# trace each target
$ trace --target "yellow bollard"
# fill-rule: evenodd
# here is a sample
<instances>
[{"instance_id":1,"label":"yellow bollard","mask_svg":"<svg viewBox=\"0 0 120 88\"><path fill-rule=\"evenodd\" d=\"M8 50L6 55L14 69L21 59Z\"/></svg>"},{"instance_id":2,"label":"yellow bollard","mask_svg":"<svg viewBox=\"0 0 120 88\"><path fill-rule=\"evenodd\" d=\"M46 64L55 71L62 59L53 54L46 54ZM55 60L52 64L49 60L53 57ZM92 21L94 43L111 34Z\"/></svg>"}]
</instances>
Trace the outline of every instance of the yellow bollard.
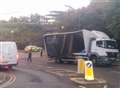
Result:
<instances>
[{"instance_id":1,"label":"yellow bollard","mask_svg":"<svg viewBox=\"0 0 120 88\"><path fill-rule=\"evenodd\" d=\"M85 73L84 72L85 64L83 63L85 63L84 59L78 59L78 71L77 72L81 74Z\"/></svg>"},{"instance_id":2,"label":"yellow bollard","mask_svg":"<svg viewBox=\"0 0 120 88\"><path fill-rule=\"evenodd\" d=\"M94 80L94 79L93 66L92 61L85 61L85 80Z\"/></svg>"}]
</instances>

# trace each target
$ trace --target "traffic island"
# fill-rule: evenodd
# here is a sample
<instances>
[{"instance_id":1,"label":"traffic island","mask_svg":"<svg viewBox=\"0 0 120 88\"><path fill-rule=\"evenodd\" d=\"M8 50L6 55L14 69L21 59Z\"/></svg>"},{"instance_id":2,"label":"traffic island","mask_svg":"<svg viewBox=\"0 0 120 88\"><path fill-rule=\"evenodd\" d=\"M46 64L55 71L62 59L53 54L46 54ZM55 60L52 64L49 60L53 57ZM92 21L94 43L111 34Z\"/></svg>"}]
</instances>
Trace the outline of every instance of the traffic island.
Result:
<instances>
[{"instance_id":1,"label":"traffic island","mask_svg":"<svg viewBox=\"0 0 120 88\"><path fill-rule=\"evenodd\" d=\"M84 85L89 84L106 84L107 82L105 80L97 78L94 79L96 80L88 80L90 81L86 80L85 79L83 74L73 73L75 74L69 74L69 76L70 80L78 84Z\"/></svg>"},{"instance_id":2,"label":"traffic island","mask_svg":"<svg viewBox=\"0 0 120 88\"><path fill-rule=\"evenodd\" d=\"M90 81L85 80L84 77L71 77L70 80L79 85L80 85L80 88L108 88L107 82L105 80L101 79L97 79Z\"/></svg>"},{"instance_id":3,"label":"traffic island","mask_svg":"<svg viewBox=\"0 0 120 88\"><path fill-rule=\"evenodd\" d=\"M99 86L103 85L103 86L107 84L105 80L97 78L95 78L94 74L92 61L88 60L85 61L81 59L78 59L78 69L77 73L71 74L69 74L69 76L70 80L80 85L86 86L90 85L88 86L93 85L93 86L98 85L96 86L101 85ZM90 86L89 88L91 88ZM96 88L95 86L94 88ZM97 88L99 88L98 86Z\"/></svg>"},{"instance_id":4,"label":"traffic island","mask_svg":"<svg viewBox=\"0 0 120 88\"><path fill-rule=\"evenodd\" d=\"M70 78L70 80L78 84L83 85L97 85L95 84L99 85L97 84L104 85L106 84L106 81L102 79L97 79L89 81L88 81L81 77L74 77Z\"/></svg>"}]
</instances>

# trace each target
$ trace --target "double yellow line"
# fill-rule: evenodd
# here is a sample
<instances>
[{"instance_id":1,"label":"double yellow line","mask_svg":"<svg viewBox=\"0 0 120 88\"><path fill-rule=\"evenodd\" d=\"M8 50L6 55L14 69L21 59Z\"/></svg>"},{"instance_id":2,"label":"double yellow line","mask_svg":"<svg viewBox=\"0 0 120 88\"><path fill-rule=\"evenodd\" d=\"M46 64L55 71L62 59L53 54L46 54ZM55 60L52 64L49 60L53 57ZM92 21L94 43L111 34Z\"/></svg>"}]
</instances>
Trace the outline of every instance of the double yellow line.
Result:
<instances>
[{"instance_id":1,"label":"double yellow line","mask_svg":"<svg viewBox=\"0 0 120 88\"><path fill-rule=\"evenodd\" d=\"M0 88L4 88L10 86L14 81L15 83L16 77L14 74L10 73L9 74L7 73L3 73L6 74L7 77L8 75L9 79L7 81L0 85Z\"/></svg>"}]
</instances>

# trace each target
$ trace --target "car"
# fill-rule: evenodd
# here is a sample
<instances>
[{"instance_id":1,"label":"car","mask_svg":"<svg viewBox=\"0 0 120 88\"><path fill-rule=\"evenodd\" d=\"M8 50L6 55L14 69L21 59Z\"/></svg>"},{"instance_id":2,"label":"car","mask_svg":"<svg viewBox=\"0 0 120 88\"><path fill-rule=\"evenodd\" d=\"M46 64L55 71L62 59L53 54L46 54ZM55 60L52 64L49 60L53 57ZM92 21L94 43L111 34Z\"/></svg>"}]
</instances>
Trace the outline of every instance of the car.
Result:
<instances>
[{"instance_id":1,"label":"car","mask_svg":"<svg viewBox=\"0 0 120 88\"><path fill-rule=\"evenodd\" d=\"M41 49L42 48L34 45L29 45L27 46L26 46L24 50L26 51L24 52L29 52L31 50L33 52L39 52Z\"/></svg>"}]
</instances>

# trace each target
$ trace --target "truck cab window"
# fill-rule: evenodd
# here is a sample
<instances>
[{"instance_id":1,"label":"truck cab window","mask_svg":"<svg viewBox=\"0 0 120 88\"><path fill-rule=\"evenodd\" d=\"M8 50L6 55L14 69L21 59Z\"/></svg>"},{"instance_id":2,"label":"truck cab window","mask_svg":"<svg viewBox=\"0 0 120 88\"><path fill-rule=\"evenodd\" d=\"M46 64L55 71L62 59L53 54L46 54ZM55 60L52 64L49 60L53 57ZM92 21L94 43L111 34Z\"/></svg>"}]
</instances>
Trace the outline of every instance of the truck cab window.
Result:
<instances>
[{"instance_id":1,"label":"truck cab window","mask_svg":"<svg viewBox=\"0 0 120 88\"><path fill-rule=\"evenodd\" d=\"M97 41L96 44L98 47L103 47L103 41Z\"/></svg>"}]
</instances>

